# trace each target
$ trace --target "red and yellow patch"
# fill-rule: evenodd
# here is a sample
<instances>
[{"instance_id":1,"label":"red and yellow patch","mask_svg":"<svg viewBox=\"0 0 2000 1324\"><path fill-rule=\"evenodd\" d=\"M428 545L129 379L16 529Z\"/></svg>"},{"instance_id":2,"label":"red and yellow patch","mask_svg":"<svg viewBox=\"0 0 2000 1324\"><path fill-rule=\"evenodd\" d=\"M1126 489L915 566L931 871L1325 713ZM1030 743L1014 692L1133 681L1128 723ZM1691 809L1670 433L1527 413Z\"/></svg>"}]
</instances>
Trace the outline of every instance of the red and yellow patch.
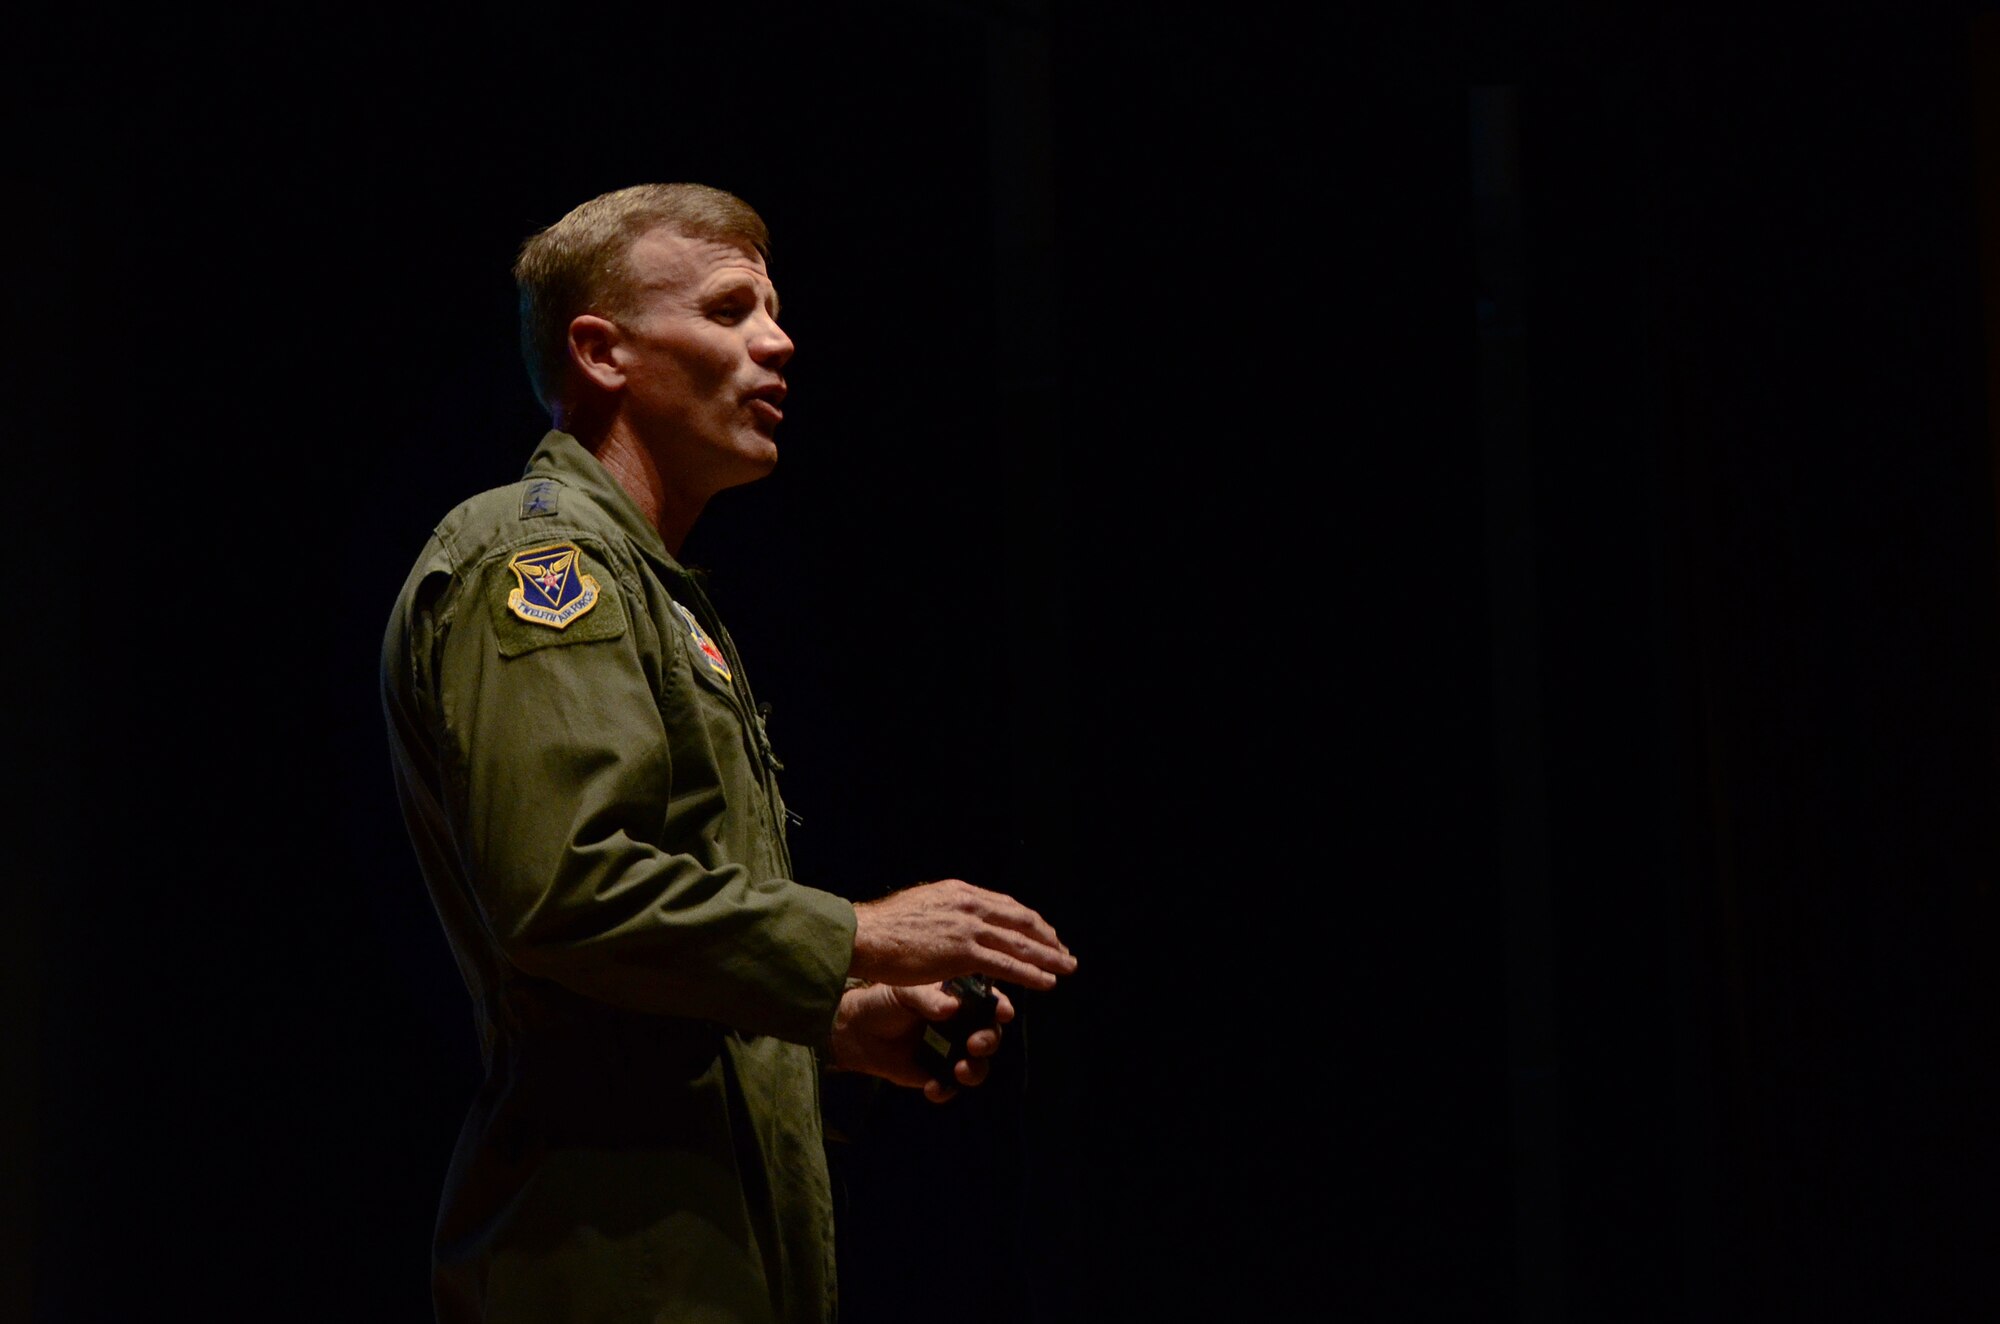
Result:
<instances>
[{"instance_id":1,"label":"red and yellow patch","mask_svg":"<svg viewBox=\"0 0 2000 1324\"><path fill-rule=\"evenodd\" d=\"M725 656L721 650L702 628L693 613L679 603L674 603L675 610L682 616L688 628L692 640L712 673L727 683L733 678Z\"/></svg>"}]
</instances>

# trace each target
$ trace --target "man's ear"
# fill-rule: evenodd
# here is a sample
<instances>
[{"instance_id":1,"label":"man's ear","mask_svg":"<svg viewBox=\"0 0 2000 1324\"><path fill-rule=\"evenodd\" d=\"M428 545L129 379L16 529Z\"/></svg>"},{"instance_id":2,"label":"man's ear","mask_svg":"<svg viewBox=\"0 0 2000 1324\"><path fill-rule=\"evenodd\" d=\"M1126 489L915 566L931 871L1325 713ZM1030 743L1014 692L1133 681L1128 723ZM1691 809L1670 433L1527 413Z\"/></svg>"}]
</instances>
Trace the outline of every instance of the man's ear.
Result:
<instances>
[{"instance_id":1,"label":"man's ear","mask_svg":"<svg viewBox=\"0 0 2000 1324\"><path fill-rule=\"evenodd\" d=\"M625 382L625 373L617 351L623 336L620 328L606 318L593 314L583 314L574 318L568 327L568 347L570 356L577 369L585 378L604 391L611 392L621 389Z\"/></svg>"}]
</instances>

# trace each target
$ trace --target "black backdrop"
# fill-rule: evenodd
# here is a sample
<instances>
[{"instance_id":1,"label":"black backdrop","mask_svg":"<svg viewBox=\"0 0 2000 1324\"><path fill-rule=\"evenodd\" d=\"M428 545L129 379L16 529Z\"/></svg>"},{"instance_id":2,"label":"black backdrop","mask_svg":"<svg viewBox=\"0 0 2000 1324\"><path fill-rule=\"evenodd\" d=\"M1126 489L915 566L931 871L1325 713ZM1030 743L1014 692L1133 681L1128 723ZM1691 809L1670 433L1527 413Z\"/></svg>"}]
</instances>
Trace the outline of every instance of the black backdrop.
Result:
<instances>
[{"instance_id":1,"label":"black backdrop","mask_svg":"<svg viewBox=\"0 0 2000 1324\"><path fill-rule=\"evenodd\" d=\"M716 502L690 545L770 700L806 880L854 896L949 873L1017 892L1057 922L1083 970L1025 1012L993 1085L942 1110L891 1097L839 1160L845 1318L1258 1318L1279 1305L1368 1319L1963 1318L1991 1308L1994 1068L1995 520L1979 294L1980 33L1968 15L1608 21L1548 3L1296 23L1267 7L876 3L722 20L654 10L433 24L408 15L56 17L11 44L9 435L16 542L15 825L8 903L8 1317L420 1319L434 1196L475 1068L467 1011L394 813L373 677L383 614L431 519L469 491L513 476L542 427L515 358L508 262L522 236L603 188L680 177L728 186L764 211L798 357L777 475Z\"/></svg>"}]
</instances>

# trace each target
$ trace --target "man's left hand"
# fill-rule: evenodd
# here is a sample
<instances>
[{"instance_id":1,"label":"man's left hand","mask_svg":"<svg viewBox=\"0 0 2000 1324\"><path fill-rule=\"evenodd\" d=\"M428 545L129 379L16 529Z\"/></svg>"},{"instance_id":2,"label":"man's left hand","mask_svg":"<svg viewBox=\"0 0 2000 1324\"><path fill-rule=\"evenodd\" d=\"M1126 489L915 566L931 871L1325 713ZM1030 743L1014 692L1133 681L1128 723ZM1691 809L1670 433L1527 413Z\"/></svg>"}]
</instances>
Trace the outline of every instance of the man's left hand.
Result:
<instances>
[{"instance_id":1,"label":"man's left hand","mask_svg":"<svg viewBox=\"0 0 2000 1324\"><path fill-rule=\"evenodd\" d=\"M903 1086L922 1089L927 1099L940 1104L956 1092L932 1078L916 1061L916 1051L925 1022L945 1022L959 1009L959 999L940 984L905 986L876 984L849 990L841 998L832 1035L832 1064L838 1069L865 1072ZM1006 994L995 986L998 1003L993 1027L973 1033L966 1042L967 1056L953 1065L955 1085L970 1088L984 1082L1001 1038L1000 1026L1014 1019L1014 1009Z\"/></svg>"}]
</instances>

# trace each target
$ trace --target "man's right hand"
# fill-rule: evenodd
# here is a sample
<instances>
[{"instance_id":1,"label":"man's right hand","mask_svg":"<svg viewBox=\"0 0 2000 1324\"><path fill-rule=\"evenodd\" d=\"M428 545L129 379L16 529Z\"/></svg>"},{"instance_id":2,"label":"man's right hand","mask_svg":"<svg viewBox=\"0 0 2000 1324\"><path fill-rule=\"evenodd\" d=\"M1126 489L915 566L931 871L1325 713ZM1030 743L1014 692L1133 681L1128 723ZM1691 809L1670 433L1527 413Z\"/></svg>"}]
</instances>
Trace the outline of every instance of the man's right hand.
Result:
<instances>
[{"instance_id":1,"label":"man's right hand","mask_svg":"<svg viewBox=\"0 0 2000 1324\"><path fill-rule=\"evenodd\" d=\"M1058 975L1071 974L1078 963L1041 915L1005 895L982 889L955 878L918 885L855 907L857 926L850 975L879 983L901 985L929 984L973 973L1038 990L1053 988Z\"/></svg>"}]
</instances>

